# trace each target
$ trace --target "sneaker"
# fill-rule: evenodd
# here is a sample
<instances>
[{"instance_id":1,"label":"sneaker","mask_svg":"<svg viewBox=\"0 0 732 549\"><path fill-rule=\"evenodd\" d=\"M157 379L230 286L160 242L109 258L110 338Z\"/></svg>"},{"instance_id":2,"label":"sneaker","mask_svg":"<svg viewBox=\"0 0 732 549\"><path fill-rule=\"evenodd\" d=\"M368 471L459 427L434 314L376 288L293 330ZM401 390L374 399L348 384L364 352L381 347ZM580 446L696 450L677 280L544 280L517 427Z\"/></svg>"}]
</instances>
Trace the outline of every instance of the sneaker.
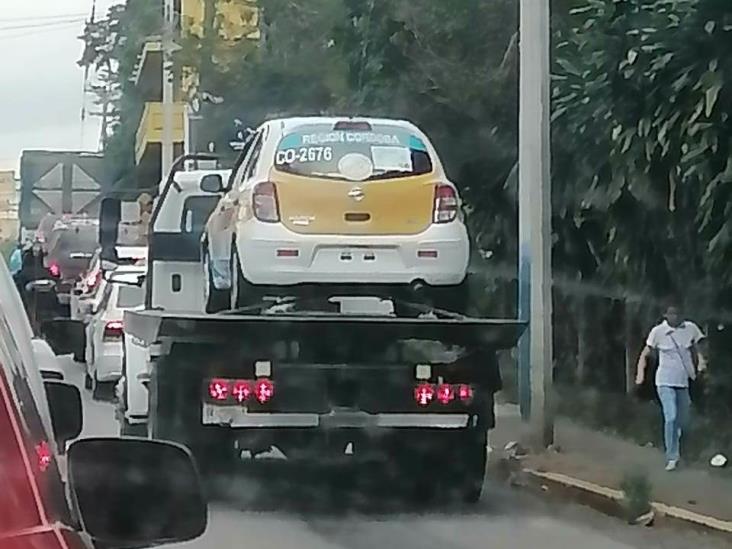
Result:
<instances>
[{"instance_id":1,"label":"sneaker","mask_svg":"<svg viewBox=\"0 0 732 549\"><path fill-rule=\"evenodd\" d=\"M666 465L665 470L668 471L673 471L677 468L678 464L678 460L669 460Z\"/></svg>"}]
</instances>

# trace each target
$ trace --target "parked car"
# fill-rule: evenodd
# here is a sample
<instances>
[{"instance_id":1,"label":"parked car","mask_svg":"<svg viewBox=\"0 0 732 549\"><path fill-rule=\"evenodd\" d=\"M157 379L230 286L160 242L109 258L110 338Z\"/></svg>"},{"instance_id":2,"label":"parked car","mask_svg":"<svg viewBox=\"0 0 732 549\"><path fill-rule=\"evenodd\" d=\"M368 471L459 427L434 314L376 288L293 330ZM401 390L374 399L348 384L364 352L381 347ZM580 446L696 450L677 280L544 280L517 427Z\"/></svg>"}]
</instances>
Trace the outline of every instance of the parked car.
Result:
<instances>
[{"instance_id":1,"label":"parked car","mask_svg":"<svg viewBox=\"0 0 732 549\"><path fill-rule=\"evenodd\" d=\"M418 286L436 290L434 294L448 294L438 289L461 286L466 277L469 254L469 241L457 188L448 179L437 152L426 135L410 122L400 120L312 117L271 120L262 125L243 153L228 189L208 221L203 241L204 271L207 277L207 301L220 300L232 308L246 306L262 294L291 295L293 287L317 284L404 286Z\"/></svg>"},{"instance_id":2,"label":"parked car","mask_svg":"<svg viewBox=\"0 0 732 549\"><path fill-rule=\"evenodd\" d=\"M33 345L30 324L5 262L0 260L0 486L0 546L9 549L77 549L99 547L145 547L197 538L206 529L207 513L196 468L187 449L175 444L139 439L90 438L67 444L82 431L82 406L78 388L56 379L43 379L37 359L48 351ZM62 454L66 454L66 467L61 466Z\"/></svg>"},{"instance_id":3,"label":"parked car","mask_svg":"<svg viewBox=\"0 0 732 549\"><path fill-rule=\"evenodd\" d=\"M128 266L119 268L106 274L103 284L102 297L90 312L89 320L86 324L86 346L85 359L86 365L85 388L91 390L94 400L106 394L112 396L114 386L122 375L123 361L123 319L125 311L143 308L145 295L144 281L145 267Z\"/></svg>"}]
</instances>

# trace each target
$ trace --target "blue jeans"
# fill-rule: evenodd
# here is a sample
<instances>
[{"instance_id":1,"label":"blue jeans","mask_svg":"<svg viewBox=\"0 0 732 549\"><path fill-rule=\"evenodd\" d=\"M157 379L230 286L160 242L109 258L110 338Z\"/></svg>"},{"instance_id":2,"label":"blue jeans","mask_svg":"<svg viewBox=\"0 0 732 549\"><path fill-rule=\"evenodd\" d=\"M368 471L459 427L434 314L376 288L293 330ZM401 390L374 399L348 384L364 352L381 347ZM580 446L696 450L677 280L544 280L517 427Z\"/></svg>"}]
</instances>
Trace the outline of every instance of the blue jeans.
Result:
<instances>
[{"instance_id":1,"label":"blue jeans","mask_svg":"<svg viewBox=\"0 0 732 549\"><path fill-rule=\"evenodd\" d=\"M682 430L686 425L689 417L690 405L689 389L684 387L658 386L657 391L662 405L664 420L664 431L665 453L667 461L675 460L679 460L680 456L680 450L679 446Z\"/></svg>"}]
</instances>

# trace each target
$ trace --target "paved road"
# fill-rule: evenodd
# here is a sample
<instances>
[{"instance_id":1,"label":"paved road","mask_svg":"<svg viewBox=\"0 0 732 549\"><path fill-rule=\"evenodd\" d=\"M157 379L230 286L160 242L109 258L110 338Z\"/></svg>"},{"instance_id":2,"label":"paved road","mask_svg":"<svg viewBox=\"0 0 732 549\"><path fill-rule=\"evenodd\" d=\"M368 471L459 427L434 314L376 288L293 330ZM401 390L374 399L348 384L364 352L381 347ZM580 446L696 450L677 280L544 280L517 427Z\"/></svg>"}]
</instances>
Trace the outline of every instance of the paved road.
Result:
<instances>
[{"instance_id":1,"label":"paved road","mask_svg":"<svg viewBox=\"0 0 732 549\"><path fill-rule=\"evenodd\" d=\"M563 549L574 547L593 549L684 549L691 547L702 549L720 549L724 543L699 534L685 533L670 530L634 528L585 508L546 502L533 496L510 489L497 482L486 484L482 503L472 508L411 510L407 505L388 498L390 487L373 487L380 496L363 497L360 490L325 491L322 473L295 471L282 460L267 460L243 465L243 470L233 478L221 479L214 488L216 500L210 507L209 525L205 536L192 542L171 547L183 549L263 547L277 549ZM60 357L68 380L78 385L83 391L85 412L84 436L116 435L117 430L111 404L94 402L82 384L82 366L73 362L69 357Z\"/></svg>"}]
</instances>

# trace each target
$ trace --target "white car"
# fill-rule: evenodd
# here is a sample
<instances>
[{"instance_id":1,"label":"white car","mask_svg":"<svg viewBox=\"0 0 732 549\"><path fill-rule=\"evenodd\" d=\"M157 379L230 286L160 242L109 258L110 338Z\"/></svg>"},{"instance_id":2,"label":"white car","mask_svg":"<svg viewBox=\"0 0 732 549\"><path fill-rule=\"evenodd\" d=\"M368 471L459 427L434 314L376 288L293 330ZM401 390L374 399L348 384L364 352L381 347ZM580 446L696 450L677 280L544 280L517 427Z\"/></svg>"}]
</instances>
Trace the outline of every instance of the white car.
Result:
<instances>
[{"instance_id":1,"label":"white car","mask_svg":"<svg viewBox=\"0 0 732 549\"><path fill-rule=\"evenodd\" d=\"M457 188L447 177L438 154L426 135L410 122L398 120L312 117L271 120L263 124L243 152L230 187L209 219L202 241L207 309L243 307L262 293L282 294L282 288L318 284L441 288L461 286L466 277L469 255L469 241Z\"/></svg>"},{"instance_id":2,"label":"white car","mask_svg":"<svg viewBox=\"0 0 732 549\"><path fill-rule=\"evenodd\" d=\"M143 309L145 294L144 277L146 269L138 267L120 267L107 275L102 297L86 327L86 350L85 355L87 372L85 378L85 387L92 391L92 395L96 400L104 394L112 395L116 382L122 377L123 365L123 319L125 310Z\"/></svg>"}]
</instances>

